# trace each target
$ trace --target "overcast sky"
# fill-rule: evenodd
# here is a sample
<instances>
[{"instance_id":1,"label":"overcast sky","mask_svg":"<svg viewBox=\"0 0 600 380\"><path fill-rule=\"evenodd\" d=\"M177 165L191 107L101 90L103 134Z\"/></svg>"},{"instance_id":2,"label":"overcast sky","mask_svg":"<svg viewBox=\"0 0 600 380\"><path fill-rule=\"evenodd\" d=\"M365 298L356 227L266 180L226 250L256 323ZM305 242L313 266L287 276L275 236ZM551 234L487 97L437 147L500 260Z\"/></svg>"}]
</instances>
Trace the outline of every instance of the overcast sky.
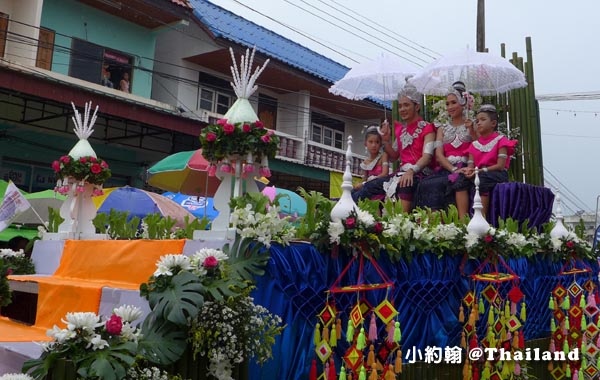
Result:
<instances>
[{"instance_id":1,"label":"overcast sky","mask_svg":"<svg viewBox=\"0 0 600 380\"><path fill-rule=\"evenodd\" d=\"M409 1L399 0L209 0L214 3L302 44L348 67L375 57L386 48L423 66L444 54L468 47L475 48L476 13L477 0L460 0L454 1L432 0ZM598 71L599 43L597 28L600 5L596 0L486 0L486 45L491 53L500 55L500 44L505 43L508 56L515 50L522 57L526 56L525 37L532 37L532 44L536 94L574 93L600 91L600 75ZM600 161L600 100L580 101L540 102L545 179L551 187L560 187L565 215L578 210L595 211L597 197L600 193L600 176L595 169ZM280 24L285 24L309 36L318 42L308 39ZM280 22L273 22L264 14Z\"/></svg>"}]
</instances>

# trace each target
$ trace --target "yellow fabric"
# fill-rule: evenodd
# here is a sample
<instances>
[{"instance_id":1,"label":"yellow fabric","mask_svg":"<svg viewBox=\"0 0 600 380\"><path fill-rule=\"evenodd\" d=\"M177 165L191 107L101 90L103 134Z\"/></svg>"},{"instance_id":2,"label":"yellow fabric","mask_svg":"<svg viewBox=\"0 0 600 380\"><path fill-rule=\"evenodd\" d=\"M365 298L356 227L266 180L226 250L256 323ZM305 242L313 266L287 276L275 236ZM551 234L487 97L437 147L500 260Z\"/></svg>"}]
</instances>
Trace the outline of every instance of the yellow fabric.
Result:
<instances>
[{"instance_id":1,"label":"yellow fabric","mask_svg":"<svg viewBox=\"0 0 600 380\"><path fill-rule=\"evenodd\" d=\"M53 276L8 276L12 280L37 282L39 286L35 328L44 331L56 325L65 327L61 321L68 312L81 312L85 311L98 312L103 287L110 287L137 290L142 282L146 282L155 270L157 261L165 254L181 254L186 240L144 240L122 241L113 240L95 241L85 241L67 240L65 244L59 266ZM28 334L23 334L23 341L30 341ZM4 333L0 329L0 341L4 341Z\"/></svg>"},{"instance_id":2,"label":"yellow fabric","mask_svg":"<svg viewBox=\"0 0 600 380\"><path fill-rule=\"evenodd\" d=\"M14 342L49 341L52 339L46 335L46 329L34 326L29 326L9 319L5 317L0 317L0 341L5 342Z\"/></svg>"},{"instance_id":3,"label":"yellow fabric","mask_svg":"<svg viewBox=\"0 0 600 380\"><path fill-rule=\"evenodd\" d=\"M329 197L333 199L341 197L342 191L341 187L343 180L343 173L335 172L330 172L330 184ZM354 186L355 185L363 181L361 177L352 176L352 181Z\"/></svg>"},{"instance_id":4,"label":"yellow fabric","mask_svg":"<svg viewBox=\"0 0 600 380\"><path fill-rule=\"evenodd\" d=\"M110 188L104 188L103 191L103 195L97 196L92 197L92 200L97 210L100 207L104 201L112 191L113 191L119 188L117 187L114 187Z\"/></svg>"}]
</instances>

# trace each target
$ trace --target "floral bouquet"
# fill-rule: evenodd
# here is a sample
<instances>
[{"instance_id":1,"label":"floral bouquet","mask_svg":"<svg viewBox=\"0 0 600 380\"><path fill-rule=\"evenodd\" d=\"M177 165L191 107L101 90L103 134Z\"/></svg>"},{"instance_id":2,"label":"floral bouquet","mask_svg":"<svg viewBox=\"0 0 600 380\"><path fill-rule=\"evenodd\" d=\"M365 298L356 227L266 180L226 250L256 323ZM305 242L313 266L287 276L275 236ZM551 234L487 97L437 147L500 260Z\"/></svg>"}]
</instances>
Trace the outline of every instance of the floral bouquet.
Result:
<instances>
[{"instance_id":1,"label":"floral bouquet","mask_svg":"<svg viewBox=\"0 0 600 380\"><path fill-rule=\"evenodd\" d=\"M481 236L471 234L467 234L465 241L465 248L467 252L472 257L482 258L491 255L501 255L505 257L531 257L535 252L534 246L531 241L523 234L516 232L511 232L507 229L503 229L491 227L485 235Z\"/></svg>"},{"instance_id":2,"label":"floral bouquet","mask_svg":"<svg viewBox=\"0 0 600 380\"><path fill-rule=\"evenodd\" d=\"M582 239L573 232L569 232L566 237L553 237L548 233L544 233L537 236L533 239L533 243L539 252L546 253L552 253L554 257L564 260L577 259L596 259L592 251L592 247L590 243Z\"/></svg>"},{"instance_id":3,"label":"floral bouquet","mask_svg":"<svg viewBox=\"0 0 600 380\"><path fill-rule=\"evenodd\" d=\"M67 194L70 190L72 186L76 186L77 192L83 192L85 183L96 185L94 189L93 195L102 195L102 184L112 175L108 165L104 160L91 156L84 156L77 159L69 155L64 155L51 164L57 178L56 191L62 194ZM69 179L74 179L77 184L73 184Z\"/></svg>"},{"instance_id":4,"label":"floral bouquet","mask_svg":"<svg viewBox=\"0 0 600 380\"><path fill-rule=\"evenodd\" d=\"M246 238L253 239L263 244L268 248L270 247L272 240L283 245L289 245L290 241L295 237L295 228L289 221L289 217L280 218L279 207L271 205L268 209L255 207L251 204L247 204L244 208L235 208L230 217L231 222L241 237Z\"/></svg>"},{"instance_id":5,"label":"floral bouquet","mask_svg":"<svg viewBox=\"0 0 600 380\"><path fill-rule=\"evenodd\" d=\"M383 246L382 241L382 234L384 227L382 223L374 215L369 212L358 208L354 208L345 220L337 221L330 221L328 228L329 242L344 247L352 247L366 254L371 253L377 256Z\"/></svg>"},{"instance_id":6,"label":"floral bouquet","mask_svg":"<svg viewBox=\"0 0 600 380\"><path fill-rule=\"evenodd\" d=\"M225 245L222 249L203 248L190 257L182 255L164 255L157 264L157 269L147 283L141 285L141 295L147 298L152 311L147 319L151 324L144 323L142 330L144 336L152 336L153 344L142 347L142 353L152 362L160 366L176 363L180 360L206 361L206 365L198 370L220 379L231 379L233 367L254 357L260 364L269 358L275 337L281 332L280 319L262 307L254 304L249 295L252 289L255 276L262 275L270 256L264 250L264 245L249 239L243 239L238 235L233 243ZM194 359L183 359L186 350L193 355ZM185 376L192 374L180 373Z\"/></svg>"},{"instance_id":7,"label":"floral bouquet","mask_svg":"<svg viewBox=\"0 0 600 380\"><path fill-rule=\"evenodd\" d=\"M35 268L33 262L22 250L16 251L9 249L0 249L0 307L9 305L11 302L11 293L8 281L7 276L12 275L32 274L35 273Z\"/></svg>"},{"instance_id":8,"label":"floral bouquet","mask_svg":"<svg viewBox=\"0 0 600 380\"><path fill-rule=\"evenodd\" d=\"M243 160L243 174L251 173L254 169L254 162L260 163L259 175L266 177L271 176L268 164L268 158L274 158L278 150L279 139L271 129L265 128L262 122L258 120L253 123L241 123L231 124L225 119L219 119L217 123L204 128L199 136L203 155L212 164L209 168L209 175L215 175L218 163L221 165L220 170L225 173L234 173L233 162L239 160Z\"/></svg>"},{"instance_id":9,"label":"floral bouquet","mask_svg":"<svg viewBox=\"0 0 600 380\"><path fill-rule=\"evenodd\" d=\"M63 321L68 326L63 330L56 325L46 333L54 340L42 344L43 352L40 358L26 361L22 369L37 379L42 379L46 376L57 360L67 360L72 362L78 374L83 378L112 379L124 379L128 369L135 363L140 330L131 323L142 316L141 309L133 306L125 305L114 309L112 315L108 318L103 320L93 312L80 312L68 313Z\"/></svg>"}]
</instances>

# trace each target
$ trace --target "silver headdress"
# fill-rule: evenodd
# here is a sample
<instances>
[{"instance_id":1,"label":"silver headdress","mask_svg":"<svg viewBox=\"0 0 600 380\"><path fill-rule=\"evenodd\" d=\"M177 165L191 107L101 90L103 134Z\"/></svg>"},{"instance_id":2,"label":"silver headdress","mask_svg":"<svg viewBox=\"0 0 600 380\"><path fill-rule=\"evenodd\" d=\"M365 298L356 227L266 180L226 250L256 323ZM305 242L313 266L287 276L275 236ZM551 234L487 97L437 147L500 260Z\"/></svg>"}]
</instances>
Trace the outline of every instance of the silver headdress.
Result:
<instances>
[{"instance_id":1,"label":"silver headdress","mask_svg":"<svg viewBox=\"0 0 600 380\"><path fill-rule=\"evenodd\" d=\"M398 95L398 99L403 98L401 97L406 97L414 103L420 105L422 104L423 96L417 89L413 84L407 83L404 87L399 93Z\"/></svg>"},{"instance_id":2,"label":"silver headdress","mask_svg":"<svg viewBox=\"0 0 600 380\"><path fill-rule=\"evenodd\" d=\"M482 112L488 112L497 113L497 110L495 106L491 104L485 104L481 105L477 112L479 113Z\"/></svg>"},{"instance_id":3,"label":"silver headdress","mask_svg":"<svg viewBox=\"0 0 600 380\"><path fill-rule=\"evenodd\" d=\"M448 95L453 94L456 96L458 101L461 106L464 106L467 102L467 97L463 96L466 92L466 88L465 84L461 81L458 81L453 83L451 88L449 90Z\"/></svg>"}]
</instances>

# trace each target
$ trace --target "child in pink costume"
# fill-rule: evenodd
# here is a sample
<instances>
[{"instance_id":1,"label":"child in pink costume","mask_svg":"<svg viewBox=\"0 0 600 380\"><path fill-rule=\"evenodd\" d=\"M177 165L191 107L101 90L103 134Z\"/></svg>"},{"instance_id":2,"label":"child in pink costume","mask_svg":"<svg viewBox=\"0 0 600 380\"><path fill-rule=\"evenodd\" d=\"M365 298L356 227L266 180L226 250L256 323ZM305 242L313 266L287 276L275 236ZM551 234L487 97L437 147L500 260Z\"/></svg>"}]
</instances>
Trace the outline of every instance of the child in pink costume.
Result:
<instances>
[{"instance_id":1,"label":"child in pink costume","mask_svg":"<svg viewBox=\"0 0 600 380\"><path fill-rule=\"evenodd\" d=\"M486 104L481 106L477 113L476 124L476 128L479 138L471 144L468 150L469 155L468 168L465 177L472 179L475 175L475 168L478 168L480 183L479 189L482 202L484 215L486 215L489 205L489 194L493 188L497 183L508 182L508 170L510 163L510 158L513 154L517 140L510 140L496 131L498 123L498 115L496 109L493 105Z\"/></svg>"},{"instance_id":2,"label":"child in pink costume","mask_svg":"<svg viewBox=\"0 0 600 380\"><path fill-rule=\"evenodd\" d=\"M355 190L359 190L367 182L377 178L387 177L389 173L389 164L387 155L388 154L382 151L382 138L378 131L378 126L372 126L367 128L365 135L365 146L369 156L359 165L364 172L363 177L363 182L354 187Z\"/></svg>"}]
</instances>

